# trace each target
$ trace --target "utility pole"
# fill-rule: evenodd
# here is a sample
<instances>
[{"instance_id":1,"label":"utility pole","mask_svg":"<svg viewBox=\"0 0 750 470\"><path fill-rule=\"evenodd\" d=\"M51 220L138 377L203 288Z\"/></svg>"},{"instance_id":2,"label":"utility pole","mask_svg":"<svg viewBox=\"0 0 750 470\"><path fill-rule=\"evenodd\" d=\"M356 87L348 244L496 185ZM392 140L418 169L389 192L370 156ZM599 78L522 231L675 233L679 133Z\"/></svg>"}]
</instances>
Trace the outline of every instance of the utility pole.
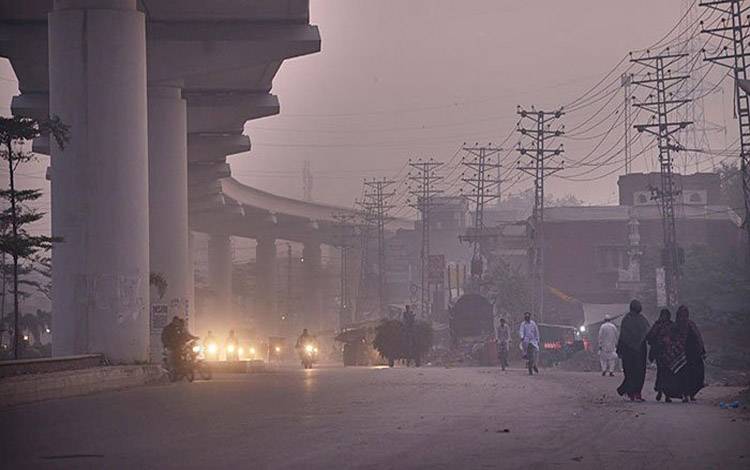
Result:
<instances>
[{"instance_id":1,"label":"utility pole","mask_svg":"<svg viewBox=\"0 0 750 470\"><path fill-rule=\"evenodd\" d=\"M291 325L293 317L292 312L292 270L293 266L292 251L292 247L290 243L287 243L287 281L286 304L286 317L287 325Z\"/></svg>"},{"instance_id":2,"label":"utility pole","mask_svg":"<svg viewBox=\"0 0 750 470\"><path fill-rule=\"evenodd\" d=\"M389 189L396 182L384 179L375 179L364 182L365 188L364 200L360 204L365 210L365 214L370 218L366 222L375 226L377 234L378 258L378 298L380 314L383 315L386 313L386 258L385 235L385 225L390 218L387 212L394 207L388 201L396 194Z\"/></svg>"},{"instance_id":3,"label":"utility pole","mask_svg":"<svg viewBox=\"0 0 750 470\"><path fill-rule=\"evenodd\" d=\"M640 57L633 57L630 61L644 66L651 70L643 79L636 80L632 83L650 90L646 100L634 102L633 106L644 110L652 114L651 122L644 124L638 124L633 127L639 132L646 132L656 136L658 143L660 170L660 188L652 188L653 198L659 200L662 219L664 248L662 254L662 262L664 266L666 305L671 306L677 305L679 276L681 253L677 243L675 204L675 199L680 193L674 182L673 174L674 164L671 152L683 150L673 136L692 123L685 121L670 122L670 115L689 102L688 98L677 98L672 90L687 79L687 75L671 75L670 68L687 55L683 53L670 53L667 48L663 53L653 55L648 51Z\"/></svg>"},{"instance_id":4,"label":"utility pole","mask_svg":"<svg viewBox=\"0 0 750 470\"><path fill-rule=\"evenodd\" d=\"M363 208L360 214L361 220L359 238L360 236L360 264L359 279L356 296L355 320L359 322L362 318L362 313L366 306L369 291L370 281L369 247L372 229L373 213L371 208L364 204L364 201L357 201L357 205Z\"/></svg>"},{"instance_id":5,"label":"utility pole","mask_svg":"<svg viewBox=\"0 0 750 470\"><path fill-rule=\"evenodd\" d=\"M520 141L517 149L520 155L531 157L528 165L524 166L519 158L517 169L532 176L534 180L534 205L532 215L533 226L532 230L531 245L533 256L533 277L536 283L535 309L538 313L541 322L544 317L545 272L544 255L544 236L545 178L561 170L563 166L552 166L548 164L549 160L564 153L563 144L553 148L550 141L564 135L564 126L552 128L553 124L565 114L562 108L552 111L537 110L533 105L529 111L517 106L517 114L521 117L517 129L521 136L530 138L527 147ZM529 127L521 126L526 120L531 122Z\"/></svg>"},{"instance_id":6,"label":"utility pole","mask_svg":"<svg viewBox=\"0 0 750 470\"><path fill-rule=\"evenodd\" d=\"M311 168L311 164L309 160L305 160L302 173L303 193L303 198L305 201L312 202L313 200L312 194L313 190L313 176Z\"/></svg>"},{"instance_id":7,"label":"utility pole","mask_svg":"<svg viewBox=\"0 0 750 470\"><path fill-rule=\"evenodd\" d=\"M349 266L348 268L349 249L354 247L353 242L353 223L356 215L346 213L332 214L337 226L336 243L340 251L340 290L339 319L339 328L341 329L352 321L350 310L351 306L349 290Z\"/></svg>"},{"instance_id":8,"label":"utility pole","mask_svg":"<svg viewBox=\"0 0 750 470\"><path fill-rule=\"evenodd\" d=\"M630 129L631 125L630 123L631 119L630 115L631 101L631 94L630 89L632 81L632 75L623 73L621 76L621 86L624 90L624 107L623 114L625 127L624 131L624 154L625 164L624 171L626 175L631 173L632 152L630 145Z\"/></svg>"},{"instance_id":9,"label":"utility pole","mask_svg":"<svg viewBox=\"0 0 750 470\"><path fill-rule=\"evenodd\" d=\"M424 161L420 159L416 161L409 161L409 166L415 170L415 174L409 174L409 180L417 185L408 192L415 198L409 205L420 212L421 226L420 277L421 300L420 305L421 316L425 319L429 319L431 314L430 289L429 275L428 271L430 251L430 232L431 226L430 213L435 204L434 197L441 194L442 190L434 189L434 184L443 178L435 173L444 164L432 160Z\"/></svg>"},{"instance_id":10,"label":"utility pole","mask_svg":"<svg viewBox=\"0 0 750 470\"><path fill-rule=\"evenodd\" d=\"M746 16L744 24L742 15L748 14L748 7L743 7L741 0L716 0L701 2L700 6L709 8L728 16L729 20L723 19L720 27L702 29L702 32L732 42L731 47L725 46L721 54L714 56L705 56L705 60L730 68L733 74L736 105L736 110L738 118L740 141L740 167L745 209L744 226L747 236L748 250L746 254L746 262L750 267L750 101L747 89L739 85L748 83L747 68L747 60L748 54L745 50L745 42L748 38L748 28L750 24Z\"/></svg>"},{"instance_id":11,"label":"utility pole","mask_svg":"<svg viewBox=\"0 0 750 470\"><path fill-rule=\"evenodd\" d=\"M462 241L469 241L472 245L471 276L477 289L484 271L484 263L482 253L482 240L489 237L484 232L484 208L487 203L499 197L499 193L497 189L501 183L500 177L494 176L492 170L497 170L502 166L498 163L491 162L493 156L504 150L503 148L495 147L490 144L486 146L478 146L476 143L473 147L464 145L463 150L473 157L470 161L463 160L463 164L473 173L469 176L461 179L470 185L471 191L466 195L475 205L473 226L472 231L458 238Z\"/></svg>"},{"instance_id":12,"label":"utility pole","mask_svg":"<svg viewBox=\"0 0 750 470\"><path fill-rule=\"evenodd\" d=\"M711 83L707 77L698 78L694 76L688 76L677 97L692 99L678 112L678 118L683 121L689 121L693 124L681 132L678 137L684 149L682 163L683 173L687 174L689 163L693 162L696 173L700 170L701 151L711 148L709 133L716 133L724 130L724 126L707 121L705 109L705 98L712 94L720 93L724 90L715 83ZM694 58L701 52L701 38L694 34L694 30L698 12L695 7L695 0L682 0L681 16L685 25L678 36L679 42L682 46L679 52L687 54L685 59L676 70L679 73L689 74L696 62ZM715 170L714 157L709 154L711 164Z\"/></svg>"}]
</instances>

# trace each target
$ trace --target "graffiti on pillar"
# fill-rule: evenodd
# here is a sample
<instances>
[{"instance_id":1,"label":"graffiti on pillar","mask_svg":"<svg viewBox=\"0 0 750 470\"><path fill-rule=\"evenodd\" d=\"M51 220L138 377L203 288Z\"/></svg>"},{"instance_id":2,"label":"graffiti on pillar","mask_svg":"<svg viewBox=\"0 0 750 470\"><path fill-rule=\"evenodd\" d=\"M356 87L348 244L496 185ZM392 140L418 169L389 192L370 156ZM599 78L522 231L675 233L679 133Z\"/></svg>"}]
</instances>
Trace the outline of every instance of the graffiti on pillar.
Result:
<instances>
[{"instance_id":1,"label":"graffiti on pillar","mask_svg":"<svg viewBox=\"0 0 750 470\"><path fill-rule=\"evenodd\" d=\"M144 298L140 294L143 278L141 275L131 275L129 276L118 276L118 285L119 289L118 296L118 310L124 318L131 320L135 320L145 313L145 305Z\"/></svg>"},{"instance_id":2,"label":"graffiti on pillar","mask_svg":"<svg viewBox=\"0 0 750 470\"><path fill-rule=\"evenodd\" d=\"M169 305L161 303L159 304L151 304L151 324L152 330L160 330L164 328L168 323L169 313Z\"/></svg>"},{"instance_id":3,"label":"graffiti on pillar","mask_svg":"<svg viewBox=\"0 0 750 470\"><path fill-rule=\"evenodd\" d=\"M118 325L132 320L133 321L145 313L145 299L140 295L142 276L138 275L130 275L98 274L90 285L94 295L94 302L96 310L103 311L116 315Z\"/></svg>"}]
</instances>

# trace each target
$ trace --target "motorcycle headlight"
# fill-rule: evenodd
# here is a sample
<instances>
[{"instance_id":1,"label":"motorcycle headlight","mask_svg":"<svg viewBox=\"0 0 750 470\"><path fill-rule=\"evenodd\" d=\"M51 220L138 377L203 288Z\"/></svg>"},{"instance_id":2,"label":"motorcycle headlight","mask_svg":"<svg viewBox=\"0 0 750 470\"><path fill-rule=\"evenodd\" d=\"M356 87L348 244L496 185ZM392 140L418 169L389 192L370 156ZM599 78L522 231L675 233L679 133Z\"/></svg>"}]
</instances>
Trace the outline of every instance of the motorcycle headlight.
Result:
<instances>
[{"instance_id":1,"label":"motorcycle headlight","mask_svg":"<svg viewBox=\"0 0 750 470\"><path fill-rule=\"evenodd\" d=\"M276 353L280 353L281 351L281 349L278 345L277 347L276 345L275 350Z\"/></svg>"},{"instance_id":2,"label":"motorcycle headlight","mask_svg":"<svg viewBox=\"0 0 750 470\"><path fill-rule=\"evenodd\" d=\"M316 347L314 347L313 350L313 352L317 353L318 352L318 348Z\"/></svg>"},{"instance_id":3,"label":"motorcycle headlight","mask_svg":"<svg viewBox=\"0 0 750 470\"><path fill-rule=\"evenodd\" d=\"M212 343L208 345L208 351L210 354L214 354L217 352L218 348L216 344L214 343Z\"/></svg>"},{"instance_id":4,"label":"motorcycle headlight","mask_svg":"<svg viewBox=\"0 0 750 470\"><path fill-rule=\"evenodd\" d=\"M192 351L195 353L199 353L201 349L200 346L196 345L194 347L193 345Z\"/></svg>"},{"instance_id":5,"label":"motorcycle headlight","mask_svg":"<svg viewBox=\"0 0 750 470\"><path fill-rule=\"evenodd\" d=\"M241 355L245 354L244 353L244 350L241 346L238 350L238 354Z\"/></svg>"},{"instance_id":6,"label":"motorcycle headlight","mask_svg":"<svg viewBox=\"0 0 750 470\"><path fill-rule=\"evenodd\" d=\"M314 351L314 347L313 346L308 344L308 345L305 346L305 351L308 353L312 353Z\"/></svg>"},{"instance_id":7,"label":"motorcycle headlight","mask_svg":"<svg viewBox=\"0 0 750 470\"><path fill-rule=\"evenodd\" d=\"M231 344L227 346L227 350L229 353L233 353L235 349L235 346Z\"/></svg>"},{"instance_id":8,"label":"motorcycle headlight","mask_svg":"<svg viewBox=\"0 0 750 470\"><path fill-rule=\"evenodd\" d=\"M256 353L256 351L254 347L250 347L249 350L249 354L251 355L255 355Z\"/></svg>"}]
</instances>

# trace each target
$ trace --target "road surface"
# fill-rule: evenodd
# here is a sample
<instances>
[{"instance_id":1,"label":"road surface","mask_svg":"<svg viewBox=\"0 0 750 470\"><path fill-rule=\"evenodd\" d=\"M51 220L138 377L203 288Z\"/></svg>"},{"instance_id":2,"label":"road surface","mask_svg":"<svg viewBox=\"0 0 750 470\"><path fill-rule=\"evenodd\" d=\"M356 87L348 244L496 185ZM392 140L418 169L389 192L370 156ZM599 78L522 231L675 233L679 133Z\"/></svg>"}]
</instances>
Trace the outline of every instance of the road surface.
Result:
<instances>
[{"instance_id":1,"label":"road surface","mask_svg":"<svg viewBox=\"0 0 750 470\"><path fill-rule=\"evenodd\" d=\"M613 391L621 378L602 377L598 374L543 370L541 375L530 377L520 369L504 372L487 368L436 368L405 369L323 367L314 370L286 369L262 374L217 376L213 381L151 386L20 406L0 411L0 468L178 469L248 468L333 469L356 468L389 469L569 468L582 469L750 468L750 413L745 410L722 410L717 402L739 391L725 387L706 388L697 404L659 403L652 400L641 404L625 403Z\"/></svg>"}]
</instances>

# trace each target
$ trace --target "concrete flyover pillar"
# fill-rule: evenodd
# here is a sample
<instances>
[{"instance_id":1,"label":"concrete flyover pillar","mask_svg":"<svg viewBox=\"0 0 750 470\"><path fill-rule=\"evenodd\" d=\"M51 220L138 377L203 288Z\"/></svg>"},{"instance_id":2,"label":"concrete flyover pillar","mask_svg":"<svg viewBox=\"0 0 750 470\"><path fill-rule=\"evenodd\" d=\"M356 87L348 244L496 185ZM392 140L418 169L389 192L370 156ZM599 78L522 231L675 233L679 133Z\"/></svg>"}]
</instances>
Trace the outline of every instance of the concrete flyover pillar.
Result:
<instances>
[{"instance_id":1,"label":"concrete flyover pillar","mask_svg":"<svg viewBox=\"0 0 750 470\"><path fill-rule=\"evenodd\" d=\"M147 360L149 344L149 240L146 65L145 21L134 0L54 0L53 11L48 15L50 111L70 127L71 140L62 150L52 143L52 234L63 239L53 250L53 354L58 356L100 351L116 364Z\"/></svg>"},{"instance_id":2,"label":"concrete flyover pillar","mask_svg":"<svg viewBox=\"0 0 750 470\"><path fill-rule=\"evenodd\" d=\"M318 329L321 325L322 295L322 253L320 241L315 240L304 241L302 257L303 275L303 315L301 319L302 326L307 328Z\"/></svg>"},{"instance_id":3,"label":"concrete flyover pillar","mask_svg":"<svg viewBox=\"0 0 750 470\"><path fill-rule=\"evenodd\" d=\"M206 319L200 319L200 325L216 333L228 331L231 327L229 323L233 321L232 300L232 253L231 240L228 234L214 233L209 235L208 246L208 283L213 295L213 299Z\"/></svg>"},{"instance_id":4,"label":"concrete flyover pillar","mask_svg":"<svg viewBox=\"0 0 750 470\"><path fill-rule=\"evenodd\" d=\"M181 96L181 89L173 86L148 86L148 132L150 267L151 273L159 274L166 282L166 290L162 291L152 287L150 299L151 309L151 362L160 360L162 347L160 338L162 327L174 315L190 320L189 312L192 295L192 272L189 259L188 231L187 156L187 137L186 102Z\"/></svg>"},{"instance_id":5,"label":"concrete flyover pillar","mask_svg":"<svg viewBox=\"0 0 750 470\"><path fill-rule=\"evenodd\" d=\"M275 238L269 237L263 237L256 240L256 302L255 311L258 324L266 331L271 331L276 325L276 297L277 289L276 280L277 264L276 257L277 251Z\"/></svg>"}]
</instances>

